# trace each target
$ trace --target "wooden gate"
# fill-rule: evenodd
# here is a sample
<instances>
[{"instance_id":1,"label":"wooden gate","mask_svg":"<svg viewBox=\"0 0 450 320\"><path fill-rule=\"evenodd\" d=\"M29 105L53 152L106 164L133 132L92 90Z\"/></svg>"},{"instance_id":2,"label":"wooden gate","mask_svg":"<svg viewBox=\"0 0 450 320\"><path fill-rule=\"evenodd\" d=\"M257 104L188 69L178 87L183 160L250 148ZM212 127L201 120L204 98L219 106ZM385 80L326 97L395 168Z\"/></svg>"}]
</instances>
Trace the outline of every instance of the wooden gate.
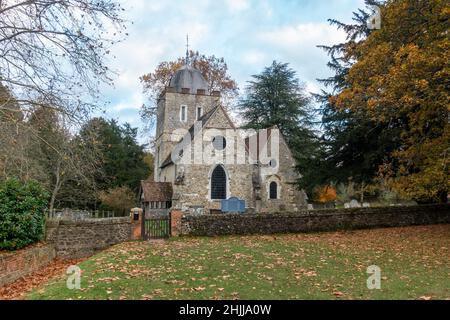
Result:
<instances>
[{"instance_id":1,"label":"wooden gate","mask_svg":"<svg viewBox=\"0 0 450 320\"><path fill-rule=\"evenodd\" d=\"M171 232L171 228L170 217L169 215L165 216L151 216L144 219L143 218L142 229L143 240L154 239L161 239L170 237Z\"/></svg>"}]
</instances>

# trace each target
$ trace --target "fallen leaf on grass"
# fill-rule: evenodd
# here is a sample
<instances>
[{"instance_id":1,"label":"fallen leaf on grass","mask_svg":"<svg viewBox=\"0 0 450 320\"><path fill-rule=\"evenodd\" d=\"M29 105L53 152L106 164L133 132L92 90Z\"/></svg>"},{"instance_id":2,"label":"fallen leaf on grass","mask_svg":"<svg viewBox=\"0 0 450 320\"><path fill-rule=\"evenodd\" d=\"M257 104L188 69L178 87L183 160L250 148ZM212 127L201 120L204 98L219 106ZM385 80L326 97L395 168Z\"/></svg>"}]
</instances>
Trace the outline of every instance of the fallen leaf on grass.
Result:
<instances>
[{"instance_id":1,"label":"fallen leaf on grass","mask_svg":"<svg viewBox=\"0 0 450 320\"><path fill-rule=\"evenodd\" d=\"M193 289L195 290L193 291L203 291L207 288L203 287L198 287Z\"/></svg>"},{"instance_id":2,"label":"fallen leaf on grass","mask_svg":"<svg viewBox=\"0 0 450 320\"><path fill-rule=\"evenodd\" d=\"M78 264L85 259L71 260L65 260L57 259L35 272L23 277L12 283L4 286L0 288L0 300L4 299L7 300L18 299L22 298L25 294L42 285L50 280L63 275L69 266ZM46 289L39 289L38 293L44 293Z\"/></svg>"},{"instance_id":3,"label":"fallen leaf on grass","mask_svg":"<svg viewBox=\"0 0 450 320\"><path fill-rule=\"evenodd\" d=\"M344 295L345 294L339 291L335 291L334 293L333 291L333 295L337 296L335 297L340 297Z\"/></svg>"}]
</instances>

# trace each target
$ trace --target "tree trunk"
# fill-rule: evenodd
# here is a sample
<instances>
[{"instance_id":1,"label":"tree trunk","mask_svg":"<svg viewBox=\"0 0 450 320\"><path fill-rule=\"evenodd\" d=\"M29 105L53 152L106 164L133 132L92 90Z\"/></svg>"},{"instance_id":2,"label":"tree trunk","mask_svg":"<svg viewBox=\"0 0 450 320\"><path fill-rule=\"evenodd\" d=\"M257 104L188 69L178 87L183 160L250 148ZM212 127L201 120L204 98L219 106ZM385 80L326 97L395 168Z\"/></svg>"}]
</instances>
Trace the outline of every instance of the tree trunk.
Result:
<instances>
[{"instance_id":1,"label":"tree trunk","mask_svg":"<svg viewBox=\"0 0 450 320\"><path fill-rule=\"evenodd\" d=\"M360 198L360 203L362 204L364 200L364 191L365 189L363 181L361 184L361 188L360 193L361 191Z\"/></svg>"},{"instance_id":2,"label":"tree trunk","mask_svg":"<svg viewBox=\"0 0 450 320\"><path fill-rule=\"evenodd\" d=\"M60 169L61 165L61 161L60 160L57 162L55 175L56 179L56 180L52 193L49 208L50 213L52 213L54 209L54 205L56 198L57 195L61 186Z\"/></svg>"}]
</instances>

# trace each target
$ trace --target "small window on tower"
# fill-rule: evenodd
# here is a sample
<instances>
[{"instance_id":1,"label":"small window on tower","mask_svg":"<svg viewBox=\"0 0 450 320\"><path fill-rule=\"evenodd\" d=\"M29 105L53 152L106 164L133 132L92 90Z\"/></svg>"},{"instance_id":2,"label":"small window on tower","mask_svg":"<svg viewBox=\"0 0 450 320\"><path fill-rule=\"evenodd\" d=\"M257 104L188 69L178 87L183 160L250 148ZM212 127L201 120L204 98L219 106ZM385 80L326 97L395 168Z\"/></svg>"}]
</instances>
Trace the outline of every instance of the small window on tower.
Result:
<instances>
[{"instance_id":1,"label":"small window on tower","mask_svg":"<svg viewBox=\"0 0 450 320\"><path fill-rule=\"evenodd\" d=\"M201 116L202 118L203 112L203 108L201 107L197 107L197 120L200 120Z\"/></svg>"},{"instance_id":2,"label":"small window on tower","mask_svg":"<svg viewBox=\"0 0 450 320\"><path fill-rule=\"evenodd\" d=\"M183 105L180 108L180 121L185 122L187 121L187 106Z\"/></svg>"}]
</instances>

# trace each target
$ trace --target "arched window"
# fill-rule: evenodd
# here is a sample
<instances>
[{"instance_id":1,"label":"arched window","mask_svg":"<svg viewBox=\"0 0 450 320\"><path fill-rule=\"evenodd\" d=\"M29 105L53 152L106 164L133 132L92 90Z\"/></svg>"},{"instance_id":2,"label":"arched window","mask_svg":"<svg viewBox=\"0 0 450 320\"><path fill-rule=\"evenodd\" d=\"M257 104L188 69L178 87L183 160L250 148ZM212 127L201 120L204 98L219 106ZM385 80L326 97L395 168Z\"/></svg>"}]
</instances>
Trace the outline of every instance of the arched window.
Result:
<instances>
[{"instance_id":1,"label":"arched window","mask_svg":"<svg viewBox=\"0 0 450 320\"><path fill-rule=\"evenodd\" d=\"M273 181L273 182L270 183L269 188L269 198L272 199L278 199L278 187L277 183Z\"/></svg>"},{"instance_id":2,"label":"arched window","mask_svg":"<svg viewBox=\"0 0 450 320\"><path fill-rule=\"evenodd\" d=\"M211 178L211 199L214 200L219 200L226 199L227 193L227 188L226 175L225 171L223 167L219 165L219 166L216 167L212 173Z\"/></svg>"}]
</instances>

